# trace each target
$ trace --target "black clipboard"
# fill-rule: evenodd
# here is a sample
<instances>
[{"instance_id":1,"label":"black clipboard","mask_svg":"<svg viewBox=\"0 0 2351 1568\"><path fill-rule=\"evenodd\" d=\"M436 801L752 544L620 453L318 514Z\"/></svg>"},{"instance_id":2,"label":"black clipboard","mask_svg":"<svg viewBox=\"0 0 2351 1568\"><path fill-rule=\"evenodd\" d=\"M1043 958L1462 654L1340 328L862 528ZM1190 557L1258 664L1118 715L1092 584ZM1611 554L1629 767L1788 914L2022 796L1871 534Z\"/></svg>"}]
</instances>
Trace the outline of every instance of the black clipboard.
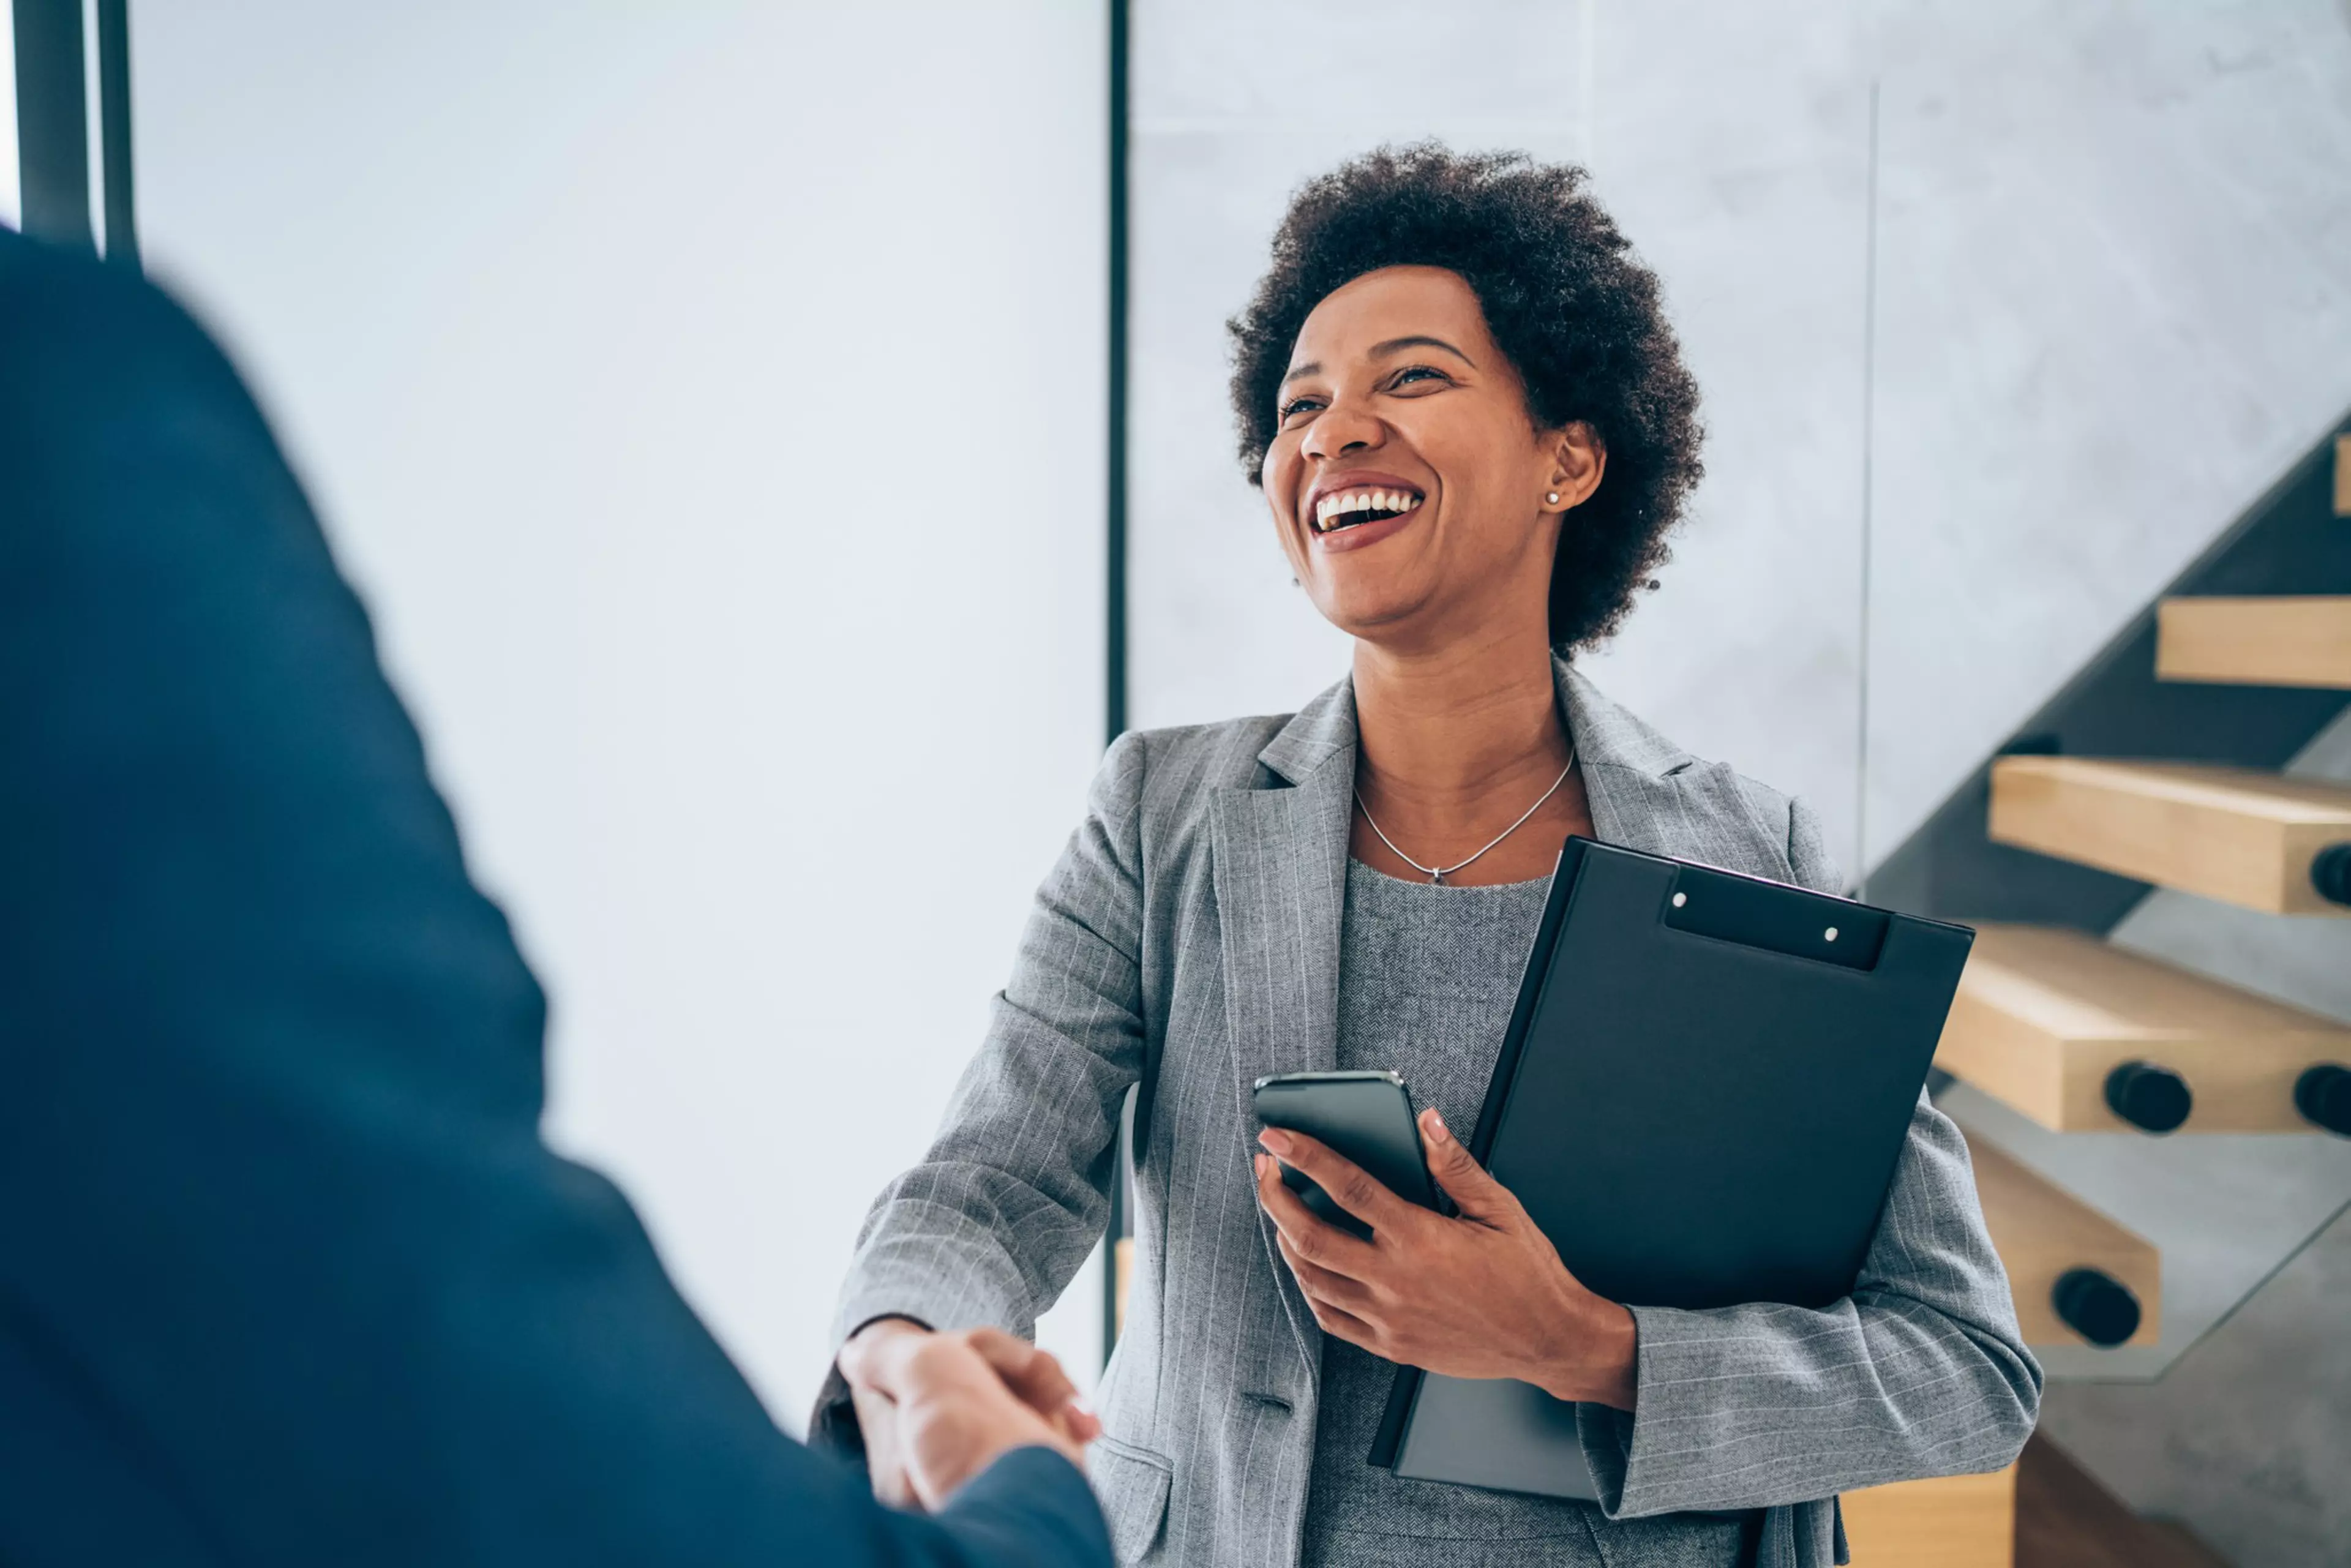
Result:
<instances>
[{"instance_id":1,"label":"black clipboard","mask_svg":"<svg viewBox=\"0 0 2351 1568\"><path fill-rule=\"evenodd\" d=\"M1850 1292L1868 1248L1974 933L1774 882L1573 838L1564 847L1469 1149L1521 1201L1581 1281L1625 1303L1702 1309L1764 1300L1822 1307ZM1369 1462L1406 1476L1567 1498L1595 1496L1578 1438L1574 1407L1523 1383L1457 1380L1400 1366Z\"/></svg>"}]
</instances>

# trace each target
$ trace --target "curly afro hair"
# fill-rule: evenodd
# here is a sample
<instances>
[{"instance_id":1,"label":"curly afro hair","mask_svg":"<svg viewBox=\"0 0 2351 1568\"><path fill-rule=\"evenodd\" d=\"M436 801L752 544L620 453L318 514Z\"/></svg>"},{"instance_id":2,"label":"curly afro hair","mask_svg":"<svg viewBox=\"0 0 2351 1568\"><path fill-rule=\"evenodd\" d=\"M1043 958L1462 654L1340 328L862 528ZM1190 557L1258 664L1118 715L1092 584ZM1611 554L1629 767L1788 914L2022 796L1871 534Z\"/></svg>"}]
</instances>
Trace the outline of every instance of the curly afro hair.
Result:
<instances>
[{"instance_id":1,"label":"curly afro hair","mask_svg":"<svg viewBox=\"0 0 2351 1568\"><path fill-rule=\"evenodd\" d=\"M1563 529L1549 596L1550 641L1562 652L1598 643L1614 632L1668 553L1666 540L1702 471L1697 390L1662 310L1657 277L1638 261L1611 218L1585 191L1586 172L1573 165L1537 163L1522 153L1455 154L1436 142L1374 151L1308 183L1297 193L1273 240L1271 266L1245 310L1227 325L1237 349L1232 394L1240 431L1239 455L1253 484L1278 428L1277 392L1298 334L1316 304L1353 278L1395 265L1437 266L1460 275L1479 298L1491 334L1521 377L1538 429L1583 421L1593 429L1608 455L1604 482Z\"/></svg>"}]
</instances>

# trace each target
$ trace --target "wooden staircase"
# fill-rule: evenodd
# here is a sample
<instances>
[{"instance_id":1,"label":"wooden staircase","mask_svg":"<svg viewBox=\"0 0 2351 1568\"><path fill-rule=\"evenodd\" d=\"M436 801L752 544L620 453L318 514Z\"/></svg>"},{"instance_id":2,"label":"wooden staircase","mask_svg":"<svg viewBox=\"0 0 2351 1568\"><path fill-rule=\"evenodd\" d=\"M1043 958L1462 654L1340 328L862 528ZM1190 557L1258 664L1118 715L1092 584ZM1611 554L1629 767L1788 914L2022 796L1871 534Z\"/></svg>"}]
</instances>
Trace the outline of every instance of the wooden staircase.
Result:
<instances>
[{"instance_id":1,"label":"wooden staircase","mask_svg":"<svg viewBox=\"0 0 2351 1568\"><path fill-rule=\"evenodd\" d=\"M2325 1133L2351 1137L2351 1029L2068 931L1995 925L1983 926L1938 1050L1938 1065L2054 1131ZM2351 915L2351 785L2209 764L2036 754L2001 757L1992 764L1987 831L1993 841L2156 885L2282 916ZM2167 599L2158 608L2156 673L2165 680L2351 689L2351 595ZM2351 515L2351 435L2335 440L2334 498L2337 516Z\"/></svg>"},{"instance_id":2,"label":"wooden staircase","mask_svg":"<svg viewBox=\"0 0 2351 1568\"><path fill-rule=\"evenodd\" d=\"M1973 921L1979 935L1936 1058L1938 1068L2052 1131L2133 1134L2221 1132L2351 1136L2351 1028L2065 928ZM2062 755L2060 734L1991 764L1986 832L1994 842L2287 919L2351 915L2351 787L2211 763ZM2222 1559L2181 1526L2139 1519L2044 1438L2036 1437L2011 1471L1877 1488L1844 1500L1855 1564L1876 1568L2222 1568ZM2158 1249L1989 1143L1970 1145L1987 1226L2010 1273L2021 1327L2032 1344L2146 1345L2160 1338L2161 1270ZM2154 674L2160 682L2351 691L2351 595L2169 598L2158 606ZM2337 517L2351 517L2351 434L2335 441L2333 502Z\"/></svg>"}]
</instances>

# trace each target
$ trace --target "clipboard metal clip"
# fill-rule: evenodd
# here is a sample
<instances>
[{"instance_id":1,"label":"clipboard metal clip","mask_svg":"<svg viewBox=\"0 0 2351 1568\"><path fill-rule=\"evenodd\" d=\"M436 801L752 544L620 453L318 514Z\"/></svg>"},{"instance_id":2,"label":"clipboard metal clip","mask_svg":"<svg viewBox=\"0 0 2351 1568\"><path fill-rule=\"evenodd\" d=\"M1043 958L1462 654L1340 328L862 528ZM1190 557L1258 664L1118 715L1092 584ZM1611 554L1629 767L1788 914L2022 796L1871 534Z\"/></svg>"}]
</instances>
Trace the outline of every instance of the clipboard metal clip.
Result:
<instances>
[{"instance_id":1,"label":"clipboard metal clip","mask_svg":"<svg viewBox=\"0 0 2351 1568\"><path fill-rule=\"evenodd\" d=\"M1890 924L1888 913L1858 903L1752 877L1684 863L1677 866L1671 891L1661 913L1662 923L1671 929L1759 949L1863 971L1875 969Z\"/></svg>"}]
</instances>

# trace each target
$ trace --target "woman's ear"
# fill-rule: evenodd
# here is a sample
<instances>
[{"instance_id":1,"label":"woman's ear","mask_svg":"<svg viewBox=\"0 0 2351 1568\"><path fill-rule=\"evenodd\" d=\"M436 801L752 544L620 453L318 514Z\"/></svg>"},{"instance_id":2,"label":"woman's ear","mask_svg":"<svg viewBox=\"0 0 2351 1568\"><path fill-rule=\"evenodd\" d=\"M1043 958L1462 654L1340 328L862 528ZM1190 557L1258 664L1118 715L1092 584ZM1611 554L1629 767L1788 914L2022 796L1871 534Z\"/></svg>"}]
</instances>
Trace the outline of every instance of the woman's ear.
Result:
<instances>
[{"instance_id":1,"label":"woman's ear","mask_svg":"<svg viewBox=\"0 0 2351 1568\"><path fill-rule=\"evenodd\" d=\"M1543 510L1563 512L1585 502L1597 488L1604 473L1606 453L1595 432L1584 421L1567 423L1549 438L1552 465L1546 487Z\"/></svg>"}]
</instances>

